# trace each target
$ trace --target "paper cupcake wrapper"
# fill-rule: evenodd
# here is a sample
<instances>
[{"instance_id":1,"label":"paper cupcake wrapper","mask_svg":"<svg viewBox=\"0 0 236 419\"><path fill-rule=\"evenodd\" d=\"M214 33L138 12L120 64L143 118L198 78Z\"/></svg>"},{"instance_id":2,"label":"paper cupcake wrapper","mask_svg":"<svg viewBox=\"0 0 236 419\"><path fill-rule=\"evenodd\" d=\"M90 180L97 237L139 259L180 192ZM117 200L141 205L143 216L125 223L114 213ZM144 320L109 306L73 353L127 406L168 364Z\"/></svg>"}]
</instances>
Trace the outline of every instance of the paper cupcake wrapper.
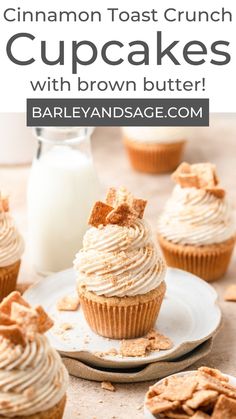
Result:
<instances>
[{"instance_id":1,"label":"paper cupcake wrapper","mask_svg":"<svg viewBox=\"0 0 236 419\"><path fill-rule=\"evenodd\" d=\"M167 263L169 266L185 270L192 273L209 282L216 280L222 277L227 270L232 254L235 242L234 237L220 244L197 247L198 246L179 245L172 243L160 236L158 236L159 242Z\"/></svg>"},{"instance_id":2,"label":"paper cupcake wrapper","mask_svg":"<svg viewBox=\"0 0 236 419\"><path fill-rule=\"evenodd\" d=\"M124 143L132 166L135 170L148 173L162 173L174 171L181 161L181 157L185 143L185 140L173 143L163 144L141 144L137 142L125 138Z\"/></svg>"},{"instance_id":3,"label":"paper cupcake wrapper","mask_svg":"<svg viewBox=\"0 0 236 419\"><path fill-rule=\"evenodd\" d=\"M155 324L165 294L166 286L164 282L157 288L145 295L145 298L130 297L120 298L108 298L96 296L90 292L80 293L80 301L86 320L93 331L102 336L115 339L136 338L145 335Z\"/></svg>"},{"instance_id":4,"label":"paper cupcake wrapper","mask_svg":"<svg viewBox=\"0 0 236 419\"><path fill-rule=\"evenodd\" d=\"M20 267L21 261L19 260L13 264L6 267L4 267L0 268L0 301L10 293L16 289L16 287L17 279Z\"/></svg>"},{"instance_id":5,"label":"paper cupcake wrapper","mask_svg":"<svg viewBox=\"0 0 236 419\"><path fill-rule=\"evenodd\" d=\"M66 401L66 394L55 406L49 409L32 415L24 416L17 416L10 418L13 419L61 419L63 418ZM1 416L0 416L1 419L3 417Z\"/></svg>"},{"instance_id":6,"label":"paper cupcake wrapper","mask_svg":"<svg viewBox=\"0 0 236 419\"><path fill-rule=\"evenodd\" d=\"M66 401L66 394L55 406L48 410L40 413L39 416L35 415L32 416L32 419L61 419L63 418ZM31 416L27 417L25 418L27 419L31 419Z\"/></svg>"}]
</instances>

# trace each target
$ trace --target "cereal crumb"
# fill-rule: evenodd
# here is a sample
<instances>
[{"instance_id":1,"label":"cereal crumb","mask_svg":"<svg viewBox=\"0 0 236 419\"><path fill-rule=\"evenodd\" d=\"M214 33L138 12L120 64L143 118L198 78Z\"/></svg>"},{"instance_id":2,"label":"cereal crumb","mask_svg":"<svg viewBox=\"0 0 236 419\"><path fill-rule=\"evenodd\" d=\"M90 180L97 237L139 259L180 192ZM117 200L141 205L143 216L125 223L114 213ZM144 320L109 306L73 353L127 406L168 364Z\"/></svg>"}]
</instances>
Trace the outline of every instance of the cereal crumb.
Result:
<instances>
[{"instance_id":1,"label":"cereal crumb","mask_svg":"<svg viewBox=\"0 0 236 419\"><path fill-rule=\"evenodd\" d=\"M236 302L236 286L235 284L231 284L233 285L228 286L225 292L224 296L224 300L227 301Z\"/></svg>"},{"instance_id":2,"label":"cereal crumb","mask_svg":"<svg viewBox=\"0 0 236 419\"><path fill-rule=\"evenodd\" d=\"M77 296L64 296L57 302L56 306L59 311L75 311L78 309L79 305L79 297Z\"/></svg>"},{"instance_id":3,"label":"cereal crumb","mask_svg":"<svg viewBox=\"0 0 236 419\"><path fill-rule=\"evenodd\" d=\"M116 390L112 383L107 381L103 381L101 384L101 388L109 391L115 392Z\"/></svg>"},{"instance_id":4,"label":"cereal crumb","mask_svg":"<svg viewBox=\"0 0 236 419\"><path fill-rule=\"evenodd\" d=\"M64 331L70 330L73 329L73 325L69 323L62 323L60 326L60 328Z\"/></svg>"}]
</instances>

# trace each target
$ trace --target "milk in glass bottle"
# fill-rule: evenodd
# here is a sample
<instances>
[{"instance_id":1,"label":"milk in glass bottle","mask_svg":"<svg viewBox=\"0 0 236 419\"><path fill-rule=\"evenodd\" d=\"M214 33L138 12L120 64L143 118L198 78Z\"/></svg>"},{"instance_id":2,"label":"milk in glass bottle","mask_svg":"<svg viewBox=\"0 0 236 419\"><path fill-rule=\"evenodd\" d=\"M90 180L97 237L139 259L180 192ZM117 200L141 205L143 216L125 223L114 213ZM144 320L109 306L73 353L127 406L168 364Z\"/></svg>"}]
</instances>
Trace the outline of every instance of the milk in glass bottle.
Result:
<instances>
[{"instance_id":1,"label":"milk in glass bottle","mask_svg":"<svg viewBox=\"0 0 236 419\"><path fill-rule=\"evenodd\" d=\"M43 274L55 272L71 267L76 253L82 245L83 236L87 228L87 220L92 205L99 196L99 184L94 167L90 147L90 128L61 128L47 127L35 129L38 141L38 147L37 154L33 162L28 187L29 240L33 264L37 271Z\"/></svg>"}]
</instances>

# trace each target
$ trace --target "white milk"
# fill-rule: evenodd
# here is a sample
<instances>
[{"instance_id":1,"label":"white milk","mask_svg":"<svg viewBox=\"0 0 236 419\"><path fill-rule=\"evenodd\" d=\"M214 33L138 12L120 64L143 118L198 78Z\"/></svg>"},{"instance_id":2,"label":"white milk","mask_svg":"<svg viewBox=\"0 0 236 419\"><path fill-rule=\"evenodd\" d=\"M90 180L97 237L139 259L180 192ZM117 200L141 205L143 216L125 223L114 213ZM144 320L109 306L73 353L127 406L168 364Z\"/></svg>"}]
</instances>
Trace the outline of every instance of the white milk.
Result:
<instances>
[{"instance_id":1,"label":"white milk","mask_svg":"<svg viewBox=\"0 0 236 419\"><path fill-rule=\"evenodd\" d=\"M76 253L81 247L83 236L87 228L87 222L89 213L93 204L97 200L99 193L99 187L92 159L79 151L62 145L53 147L41 157L33 162L30 178L28 192L29 231L31 251L33 263L38 272L46 273L55 272L71 267Z\"/></svg>"}]
</instances>

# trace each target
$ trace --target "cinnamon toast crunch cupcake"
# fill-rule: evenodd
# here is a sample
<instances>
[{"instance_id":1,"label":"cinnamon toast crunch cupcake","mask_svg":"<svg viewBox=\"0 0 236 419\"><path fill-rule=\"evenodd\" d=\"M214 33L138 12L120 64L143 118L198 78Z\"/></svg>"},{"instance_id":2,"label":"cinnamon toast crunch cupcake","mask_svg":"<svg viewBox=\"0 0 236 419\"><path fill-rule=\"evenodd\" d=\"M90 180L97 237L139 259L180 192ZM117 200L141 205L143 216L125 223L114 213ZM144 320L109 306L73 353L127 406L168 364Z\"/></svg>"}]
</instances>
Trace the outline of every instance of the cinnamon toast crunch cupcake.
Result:
<instances>
[{"instance_id":1,"label":"cinnamon toast crunch cupcake","mask_svg":"<svg viewBox=\"0 0 236 419\"><path fill-rule=\"evenodd\" d=\"M228 267L235 243L235 227L231 209L225 195L225 191L219 187L219 181L217 177L214 165L209 163L194 164L182 163L173 175L173 178L177 184L160 217L158 223L158 239L168 265L183 269L199 276L208 281L213 281L223 276Z\"/></svg>"},{"instance_id":2,"label":"cinnamon toast crunch cupcake","mask_svg":"<svg viewBox=\"0 0 236 419\"><path fill-rule=\"evenodd\" d=\"M23 299L19 293L15 291L5 298L0 305L0 418L27 419L62 419L66 400L66 392L68 384L68 374L57 351L51 347L44 333L53 325L52 321L47 315L40 305L34 309Z\"/></svg>"},{"instance_id":3,"label":"cinnamon toast crunch cupcake","mask_svg":"<svg viewBox=\"0 0 236 419\"><path fill-rule=\"evenodd\" d=\"M93 207L89 221L91 227L84 235L83 248L76 256L74 264L77 275L77 287L80 297L81 305L88 323L95 332L103 336L117 339L138 337L144 335L154 326L165 294L166 286L164 281L166 266L159 249L152 240L149 226L143 219L144 210L146 205L146 201L135 198L123 188L117 191L112 187L107 194L106 203L98 202Z\"/></svg>"},{"instance_id":4,"label":"cinnamon toast crunch cupcake","mask_svg":"<svg viewBox=\"0 0 236 419\"><path fill-rule=\"evenodd\" d=\"M135 170L148 173L159 173L170 172L176 169L181 160L182 153L186 142L186 129L179 127L124 127L123 130L124 137L123 141L129 157L132 166Z\"/></svg>"},{"instance_id":5,"label":"cinnamon toast crunch cupcake","mask_svg":"<svg viewBox=\"0 0 236 419\"><path fill-rule=\"evenodd\" d=\"M16 288L17 279L20 267L21 259L24 249L24 243L22 238L17 229L11 216L9 212L9 206L8 199L3 197L0 192L0 300L11 292Z\"/></svg>"}]
</instances>

